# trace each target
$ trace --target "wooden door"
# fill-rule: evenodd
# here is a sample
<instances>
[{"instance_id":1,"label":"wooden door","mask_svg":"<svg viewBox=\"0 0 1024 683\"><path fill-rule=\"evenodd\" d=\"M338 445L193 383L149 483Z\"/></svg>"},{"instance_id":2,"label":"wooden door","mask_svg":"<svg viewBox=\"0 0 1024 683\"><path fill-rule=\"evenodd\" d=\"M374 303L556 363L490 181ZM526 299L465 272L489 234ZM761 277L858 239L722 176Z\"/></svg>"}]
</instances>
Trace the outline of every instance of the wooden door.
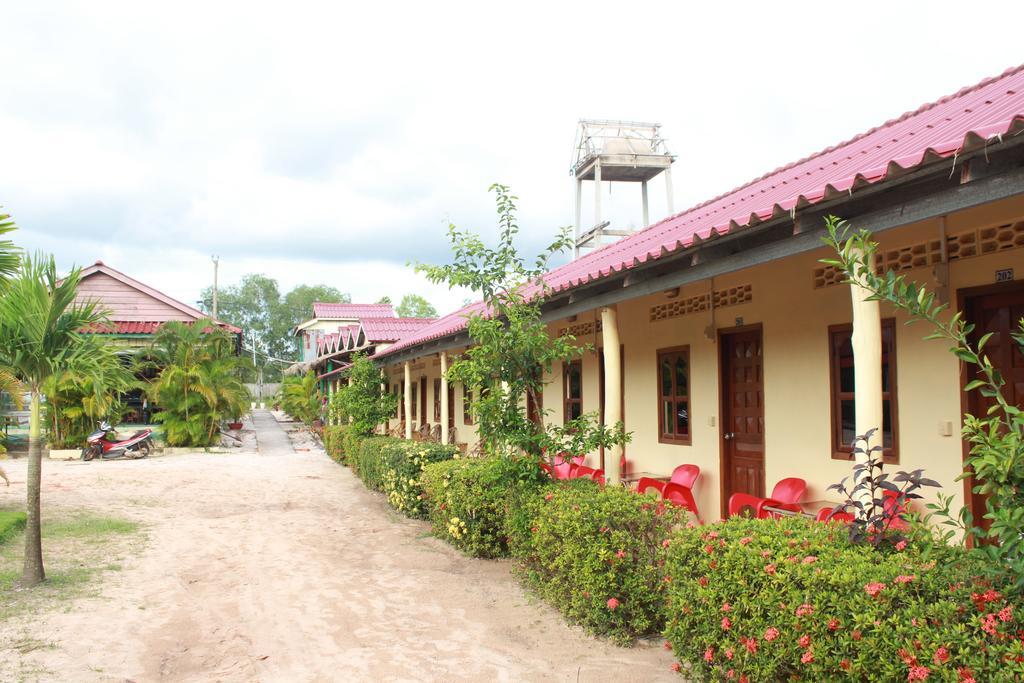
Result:
<instances>
[{"instance_id":1,"label":"wooden door","mask_svg":"<svg viewBox=\"0 0 1024 683\"><path fill-rule=\"evenodd\" d=\"M993 334L982 351L1000 372L1005 382L1002 391L1003 397L1011 404L1024 408L1024 357L1011 335L1019 332L1019 322L1024 316L1024 283L1014 283L1006 285L979 289L968 293L964 300L965 319L976 326L970 338L975 345L984 334ZM991 521L982 519L985 512L985 496L973 492L974 482L968 478L965 483L965 494L976 524L987 529ZM982 418L994 403L994 399L982 396L979 391L971 391L966 396L965 403L968 413ZM978 376L972 370L973 366L966 366L964 374L965 384Z\"/></svg>"},{"instance_id":2,"label":"wooden door","mask_svg":"<svg viewBox=\"0 0 1024 683\"><path fill-rule=\"evenodd\" d=\"M446 427L449 430L455 427L455 391L453 383L448 383L447 401L448 403L448 423Z\"/></svg>"},{"instance_id":3,"label":"wooden door","mask_svg":"<svg viewBox=\"0 0 1024 683\"><path fill-rule=\"evenodd\" d=\"M721 334L720 341L721 364L720 364L722 400L721 436L722 484L723 488L722 507L723 517L727 513L728 499L734 493L746 493L760 497L765 496L764 446L763 347L761 329L757 328Z\"/></svg>"},{"instance_id":4,"label":"wooden door","mask_svg":"<svg viewBox=\"0 0 1024 683\"><path fill-rule=\"evenodd\" d=\"M420 427L428 422L427 417L427 377L421 377L419 382L420 386L420 414L419 423Z\"/></svg>"}]
</instances>

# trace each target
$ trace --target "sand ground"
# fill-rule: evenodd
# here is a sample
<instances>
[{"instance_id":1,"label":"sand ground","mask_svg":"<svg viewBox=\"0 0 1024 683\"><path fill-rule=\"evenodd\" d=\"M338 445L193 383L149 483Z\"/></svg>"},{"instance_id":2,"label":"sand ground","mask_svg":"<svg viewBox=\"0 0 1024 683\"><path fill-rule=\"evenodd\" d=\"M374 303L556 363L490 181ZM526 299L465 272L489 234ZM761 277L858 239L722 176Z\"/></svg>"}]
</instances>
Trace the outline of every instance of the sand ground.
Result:
<instances>
[{"instance_id":1,"label":"sand ground","mask_svg":"<svg viewBox=\"0 0 1024 683\"><path fill-rule=\"evenodd\" d=\"M254 418L259 449L236 449L225 455L195 453L124 462L45 462L44 467L44 509L53 512L88 509L141 522L146 538L141 550L122 560L123 570L104 574L98 596L78 598L71 605L0 622L0 643L10 643L14 633L44 638L54 646L23 653L9 647L0 652L0 672L37 670L42 681L261 681L436 680L627 681L677 680L669 670L673 658L655 642L622 649L565 625L560 616L522 590L512 576L510 562L468 559L428 534L428 525L395 515L380 496L367 492L349 470L330 461L314 443L290 440L270 413L262 410ZM11 506L24 497L25 461L6 461L11 487L0 486L0 505Z\"/></svg>"}]
</instances>

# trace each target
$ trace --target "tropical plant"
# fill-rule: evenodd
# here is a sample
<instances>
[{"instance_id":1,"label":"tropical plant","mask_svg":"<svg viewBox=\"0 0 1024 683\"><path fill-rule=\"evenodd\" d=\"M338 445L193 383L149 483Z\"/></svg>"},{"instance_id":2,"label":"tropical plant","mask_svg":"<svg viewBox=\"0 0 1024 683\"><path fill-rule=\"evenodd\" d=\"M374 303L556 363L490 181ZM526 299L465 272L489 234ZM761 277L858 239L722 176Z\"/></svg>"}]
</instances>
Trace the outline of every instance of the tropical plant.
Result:
<instances>
[{"instance_id":1,"label":"tropical plant","mask_svg":"<svg viewBox=\"0 0 1024 683\"><path fill-rule=\"evenodd\" d=\"M152 347L146 351L141 365L157 370L159 374L148 386L147 392L151 400L160 410L153 419L164 423L167 445L209 447L218 441L220 424L224 420L238 418L248 410L248 393L241 379L239 370L240 360L235 353L234 341L229 334L207 320L189 324L173 321L163 325L155 336Z\"/></svg>"},{"instance_id":2,"label":"tropical plant","mask_svg":"<svg viewBox=\"0 0 1024 683\"><path fill-rule=\"evenodd\" d=\"M51 448L71 448L83 445L85 438L94 428L97 421L105 419L115 425L120 419L123 408L120 397L139 385L127 359L108 341L101 337L86 336L76 350L43 384L42 389L46 399L47 440Z\"/></svg>"},{"instance_id":3,"label":"tropical plant","mask_svg":"<svg viewBox=\"0 0 1024 683\"><path fill-rule=\"evenodd\" d=\"M601 446L608 447L629 441L620 423L607 428L599 423L596 414L585 414L568 425L544 427L544 420L532 421L523 408L527 402L540 407L545 375L555 365L580 357L590 347L577 345L573 336L550 337L540 309L549 290L543 277L550 259L572 244L566 228L560 231L556 239L529 264L518 252L514 242L519 230L515 198L505 186L494 184L490 189L495 193L500 238L496 248L489 248L478 235L449 226L448 234L454 254L453 264L438 266L420 264L416 267L432 282L467 288L479 294L484 301L480 312L470 315L467 325L473 346L450 366L447 378L474 389L477 397L471 406L481 440L490 453L507 457L525 453L540 459L546 452L552 460L559 451L585 452Z\"/></svg>"},{"instance_id":4,"label":"tropical plant","mask_svg":"<svg viewBox=\"0 0 1024 683\"><path fill-rule=\"evenodd\" d=\"M323 398L316 375L311 371L301 376L288 376L284 377L279 390L279 401L282 408L287 414L309 426L320 419L323 402Z\"/></svg>"},{"instance_id":5,"label":"tropical plant","mask_svg":"<svg viewBox=\"0 0 1024 683\"><path fill-rule=\"evenodd\" d=\"M19 269L0 298L0 364L12 370L30 393L29 447L27 481L27 511L28 515L22 584L30 587L45 580L40 533L41 427L41 398L44 383L63 366L83 342L82 328L106 322L106 314L93 303L76 301L76 293L80 279L80 270L74 269L62 279L58 275L54 257L38 254L22 258Z\"/></svg>"},{"instance_id":6,"label":"tropical plant","mask_svg":"<svg viewBox=\"0 0 1024 683\"><path fill-rule=\"evenodd\" d=\"M436 318L438 314L436 308L424 297L420 295L411 293L403 296L395 311L398 316L403 317Z\"/></svg>"},{"instance_id":7,"label":"tropical plant","mask_svg":"<svg viewBox=\"0 0 1024 683\"><path fill-rule=\"evenodd\" d=\"M351 421L349 428L361 435L367 436L373 433L377 426L387 421L394 413L397 406L398 397L382 389L380 369L363 354L357 354L353 357L352 366L343 374L349 382L339 387L338 391L332 396L329 407L332 421Z\"/></svg>"},{"instance_id":8,"label":"tropical plant","mask_svg":"<svg viewBox=\"0 0 1024 683\"><path fill-rule=\"evenodd\" d=\"M960 312L946 316L947 304L937 302L934 293L890 270L879 276L871 266L878 246L868 231L854 229L847 222L834 217L827 217L828 243L836 252L837 257L822 260L846 274L847 281L856 281L869 291L871 299L884 301L908 315L912 321L924 321L932 331L926 339L941 339L951 344L950 350L960 361L974 368L974 378L965 387L965 391L978 391L994 403L985 416L966 415L962 432L971 447L962 478L972 477L975 483L974 492L985 495L986 519L990 521L988 528L983 528L966 506L954 512L951 497L939 495L940 503L927 505L951 529L944 538L948 541L958 534L985 542L977 544L976 552L984 553L999 570L1013 577L1018 591L1024 590L1024 411L1008 402L1002 392L1005 380L983 351L991 335L983 335L975 345L970 339L975 326L966 322ZM1019 333L1013 338L1024 354L1024 323L1022 319Z\"/></svg>"}]
</instances>

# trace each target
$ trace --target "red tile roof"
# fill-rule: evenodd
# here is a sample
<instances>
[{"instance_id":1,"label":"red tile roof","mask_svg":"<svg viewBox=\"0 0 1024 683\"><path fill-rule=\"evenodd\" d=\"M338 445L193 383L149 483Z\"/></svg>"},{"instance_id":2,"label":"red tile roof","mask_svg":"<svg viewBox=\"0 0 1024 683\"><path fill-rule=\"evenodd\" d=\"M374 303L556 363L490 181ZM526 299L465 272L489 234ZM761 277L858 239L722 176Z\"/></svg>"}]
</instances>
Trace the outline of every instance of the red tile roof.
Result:
<instances>
[{"instance_id":1,"label":"red tile roof","mask_svg":"<svg viewBox=\"0 0 1024 683\"><path fill-rule=\"evenodd\" d=\"M92 334L154 335L160 327L168 321L111 321L110 325L94 325L82 330L83 333ZM241 331L239 329L221 322L220 327L230 332L237 334ZM184 324L191 324L189 321Z\"/></svg>"},{"instance_id":2,"label":"red tile roof","mask_svg":"<svg viewBox=\"0 0 1024 683\"><path fill-rule=\"evenodd\" d=\"M434 322L434 318L418 318L406 317L402 318L392 317L363 317L360 322L367 341L372 343L377 342L394 342L408 335L413 334Z\"/></svg>"},{"instance_id":3,"label":"red tile roof","mask_svg":"<svg viewBox=\"0 0 1024 683\"><path fill-rule=\"evenodd\" d=\"M313 302L313 318L351 318L374 317L396 317L391 304L359 304L343 303Z\"/></svg>"},{"instance_id":4,"label":"red tile roof","mask_svg":"<svg viewBox=\"0 0 1024 683\"><path fill-rule=\"evenodd\" d=\"M738 229L887 179L896 177L922 164L950 157L1024 131L1024 64L889 121L847 141L776 170L731 191L661 221L637 233L548 272L543 279L556 292L571 289L660 258ZM443 337L465 329L467 316L483 305L478 302L441 318L378 354L385 356L410 346Z\"/></svg>"}]
</instances>

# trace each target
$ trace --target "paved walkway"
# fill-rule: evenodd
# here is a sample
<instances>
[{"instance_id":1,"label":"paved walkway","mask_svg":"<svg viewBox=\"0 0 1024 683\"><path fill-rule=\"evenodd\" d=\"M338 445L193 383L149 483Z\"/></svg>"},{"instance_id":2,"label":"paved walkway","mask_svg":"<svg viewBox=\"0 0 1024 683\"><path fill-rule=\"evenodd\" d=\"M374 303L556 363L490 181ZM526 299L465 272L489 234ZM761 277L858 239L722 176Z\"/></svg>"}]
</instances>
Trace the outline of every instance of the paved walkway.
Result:
<instances>
[{"instance_id":1,"label":"paved walkway","mask_svg":"<svg viewBox=\"0 0 1024 683\"><path fill-rule=\"evenodd\" d=\"M95 579L95 596L46 605L20 618L0 622L0 672L33 671L28 680L122 681L566 681L679 680L669 669L673 658L658 642L622 649L567 626L559 615L523 591L512 575L511 562L469 559L430 535L428 525L396 515L379 494L369 493L350 471L316 450L286 453L285 434L268 413L256 413L261 447L282 457L263 457L254 453L190 454L91 464L50 461L44 463L44 514L78 514L83 510L141 521L146 538L141 549L110 561L116 568ZM24 501L24 460L10 461L11 488L0 486L0 507L11 508ZM26 648L18 644L37 642L46 647Z\"/></svg>"},{"instance_id":2,"label":"paved walkway","mask_svg":"<svg viewBox=\"0 0 1024 683\"><path fill-rule=\"evenodd\" d=\"M252 421L256 434L259 451L261 455L270 456L278 456L296 453L287 434L269 410L254 410L252 416Z\"/></svg>"}]
</instances>

